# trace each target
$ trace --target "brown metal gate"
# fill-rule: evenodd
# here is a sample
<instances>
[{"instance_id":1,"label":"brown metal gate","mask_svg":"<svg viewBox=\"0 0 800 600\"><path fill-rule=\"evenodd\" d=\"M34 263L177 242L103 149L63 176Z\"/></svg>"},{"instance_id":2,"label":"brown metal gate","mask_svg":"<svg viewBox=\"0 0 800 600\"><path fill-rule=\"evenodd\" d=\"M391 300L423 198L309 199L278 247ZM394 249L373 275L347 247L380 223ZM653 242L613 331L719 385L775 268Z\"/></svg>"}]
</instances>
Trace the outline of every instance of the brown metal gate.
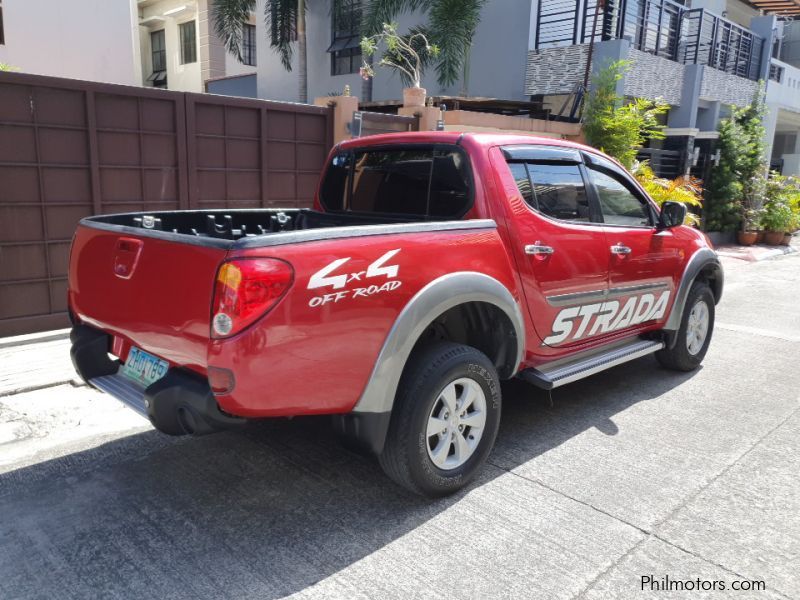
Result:
<instances>
[{"instance_id":1,"label":"brown metal gate","mask_svg":"<svg viewBox=\"0 0 800 600\"><path fill-rule=\"evenodd\" d=\"M70 240L80 218L93 214L146 210L171 210L176 208L310 206L317 178L333 139L331 109L304 105L183 93L11 73L0 73L0 337L66 326L66 280Z\"/></svg>"}]
</instances>

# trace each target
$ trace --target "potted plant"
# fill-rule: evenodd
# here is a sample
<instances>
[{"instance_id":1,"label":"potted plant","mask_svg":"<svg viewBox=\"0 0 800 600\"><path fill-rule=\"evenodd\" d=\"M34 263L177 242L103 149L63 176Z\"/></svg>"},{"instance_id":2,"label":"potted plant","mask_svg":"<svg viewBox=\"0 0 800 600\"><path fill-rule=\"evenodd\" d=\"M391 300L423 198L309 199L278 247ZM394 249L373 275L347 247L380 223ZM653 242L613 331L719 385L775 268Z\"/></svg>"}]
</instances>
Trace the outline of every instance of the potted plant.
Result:
<instances>
[{"instance_id":1,"label":"potted plant","mask_svg":"<svg viewBox=\"0 0 800 600\"><path fill-rule=\"evenodd\" d=\"M785 233L790 230L794 217L791 208L781 197L773 199L770 199L765 205L762 223L766 231L765 236L765 242L770 245L778 245L782 243Z\"/></svg>"},{"instance_id":2,"label":"potted plant","mask_svg":"<svg viewBox=\"0 0 800 600\"><path fill-rule=\"evenodd\" d=\"M742 226L742 230L737 231L737 241L739 245L748 246L755 244L758 241L759 233L758 229L760 224L761 218L760 211L753 209L744 211Z\"/></svg>"},{"instance_id":3,"label":"potted plant","mask_svg":"<svg viewBox=\"0 0 800 600\"><path fill-rule=\"evenodd\" d=\"M765 230L765 242L770 245L778 245L783 242L784 234L791 229L794 219L791 203L793 194L793 187L788 178L772 172L766 181L765 190L765 199L761 222Z\"/></svg>"},{"instance_id":4,"label":"potted plant","mask_svg":"<svg viewBox=\"0 0 800 600\"><path fill-rule=\"evenodd\" d=\"M417 30L405 36L399 35L397 31L397 24L393 23L389 24L384 23L381 33L361 39L361 48L364 59L360 72L361 76L366 80L375 76L373 67L368 60L377 52L379 43L386 44L386 51L377 65L390 68L399 73L402 79L409 86L403 89L404 107L425 107L426 89L421 87L421 80L426 62L429 58L435 58L439 53L439 48L435 45L430 44L425 34Z\"/></svg>"}]
</instances>

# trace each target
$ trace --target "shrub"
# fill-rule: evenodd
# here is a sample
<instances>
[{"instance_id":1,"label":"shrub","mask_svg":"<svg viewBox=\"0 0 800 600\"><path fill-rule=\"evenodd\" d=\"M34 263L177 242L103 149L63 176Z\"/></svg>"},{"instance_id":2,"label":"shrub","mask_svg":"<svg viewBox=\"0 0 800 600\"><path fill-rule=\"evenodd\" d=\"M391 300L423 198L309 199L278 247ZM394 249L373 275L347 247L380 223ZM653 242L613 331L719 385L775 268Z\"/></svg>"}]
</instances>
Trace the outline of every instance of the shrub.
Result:
<instances>
[{"instance_id":1,"label":"shrub","mask_svg":"<svg viewBox=\"0 0 800 600\"><path fill-rule=\"evenodd\" d=\"M680 202L687 205L687 208L702 206L702 186L700 180L692 177L678 177L671 180L657 177L652 170L647 161L634 163L631 171L650 197L660 206L667 201ZM699 225L700 219L695 213L687 211L686 224Z\"/></svg>"},{"instance_id":2,"label":"shrub","mask_svg":"<svg viewBox=\"0 0 800 600\"><path fill-rule=\"evenodd\" d=\"M616 87L630 65L630 61L614 61L593 76L591 92L586 100L583 129L588 143L615 158L629 170L633 167L638 149L649 139L664 139L663 127L657 118L668 110L669 105L661 100L652 101L636 97L627 103L623 103L623 98L617 94Z\"/></svg>"}]
</instances>

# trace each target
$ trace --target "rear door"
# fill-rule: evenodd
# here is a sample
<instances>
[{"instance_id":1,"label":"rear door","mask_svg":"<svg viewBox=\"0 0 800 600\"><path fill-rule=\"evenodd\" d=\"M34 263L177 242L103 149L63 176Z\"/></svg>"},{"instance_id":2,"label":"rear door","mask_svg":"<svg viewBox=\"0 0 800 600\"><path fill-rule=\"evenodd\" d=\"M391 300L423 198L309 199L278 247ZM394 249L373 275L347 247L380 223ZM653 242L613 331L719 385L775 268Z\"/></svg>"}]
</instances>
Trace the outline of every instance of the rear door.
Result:
<instances>
[{"instance_id":1,"label":"rear door","mask_svg":"<svg viewBox=\"0 0 800 600\"><path fill-rule=\"evenodd\" d=\"M595 316L602 312L602 303L608 288L608 248L603 226L596 208L590 200L584 181L584 168L581 152L570 148L539 146L507 146L502 149L512 185L502 184L508 195L509 227L512 238L511 243L520 273L531 318L537 333L547 346L568 347L583 343L590 337L603 335L601 326L594 327Z\"/></svg>"},{"instance_id":2,"label":"rear door","mask_svg":"<svg viewBox=\"0 0 800 600\"><path fill-rule=\"evenodd\" d=\"M609 261L609 307L617 313L615 331L632 330L662 319L666 314L674 293L677 275L681 270L681 249L671 230L659 231L656 226L657 215L653 205L628 173L608 159L591 153L585 153L585 163L590 195L595 196L603 221Z\"/></svg>"}]
</instances>

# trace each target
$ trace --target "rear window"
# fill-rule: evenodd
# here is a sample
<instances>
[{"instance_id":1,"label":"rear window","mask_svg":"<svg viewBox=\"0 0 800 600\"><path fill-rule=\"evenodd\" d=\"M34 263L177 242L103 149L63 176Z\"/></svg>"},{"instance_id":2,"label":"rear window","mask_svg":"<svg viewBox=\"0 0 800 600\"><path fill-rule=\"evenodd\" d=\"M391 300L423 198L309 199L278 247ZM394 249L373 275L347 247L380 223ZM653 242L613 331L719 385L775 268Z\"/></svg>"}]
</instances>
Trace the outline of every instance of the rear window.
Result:
<instances>
[{"instance_id":1,"label":"rear window","mask_svg":"<svg viewBox=\"0 0 800 600\"><path fill-rule=\"evenodd\" d=\"M471 177L465 153L458 147L416 146L356 150L335 155L321 185L320 199L326 210L334 212L374 213L435 219L458 218L464 215L472 204Z\"/></svg>"}]
</instances>

